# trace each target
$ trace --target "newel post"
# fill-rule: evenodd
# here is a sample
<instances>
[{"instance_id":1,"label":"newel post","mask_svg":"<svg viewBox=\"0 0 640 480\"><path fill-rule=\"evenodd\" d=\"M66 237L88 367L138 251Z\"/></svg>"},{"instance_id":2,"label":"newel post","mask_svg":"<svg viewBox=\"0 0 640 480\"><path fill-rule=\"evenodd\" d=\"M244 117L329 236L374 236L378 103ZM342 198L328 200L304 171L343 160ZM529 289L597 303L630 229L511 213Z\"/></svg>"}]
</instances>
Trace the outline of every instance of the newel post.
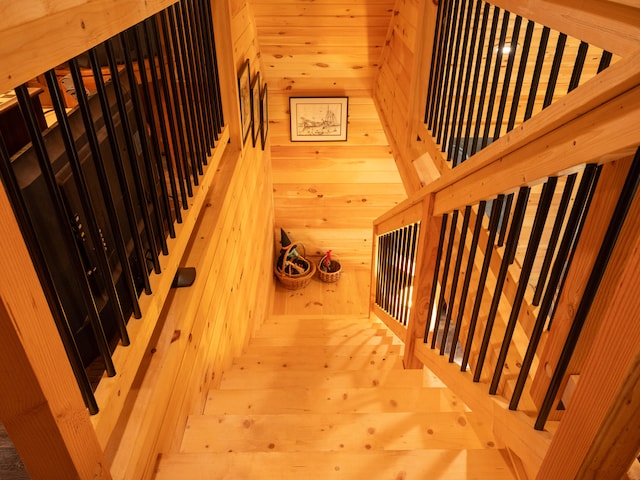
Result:
<instances>
[{"instance_id":1,"label":"newel post","mask_svg":"<svg viewBox=\"0 0 640 480\"><path fill-rule=\"evenodd\" d=\"M2 233L0 237L0 347L0 416L30 475L33 479L69 480L102 479L107 480L111 477L99 444L49 308L4 189L0 186L0 214Z\"/></svg>"},{"instance_id":2,"label":"newel post","mask_svg":"<svg viewBox=\"0 0 640 480\"><path fill-rule=\"evenodd\" d=\"M422 368L423 364L415 355L415 342L423 342L426 329L428 325L429 312L431 311L430 299L436 262L441 226L441 218L433 216L434 194L427 194L423 200L423 213L420 230L412 298L412 307L409 319L405 341L404 368Z\"/></svg>"}]
</instances>

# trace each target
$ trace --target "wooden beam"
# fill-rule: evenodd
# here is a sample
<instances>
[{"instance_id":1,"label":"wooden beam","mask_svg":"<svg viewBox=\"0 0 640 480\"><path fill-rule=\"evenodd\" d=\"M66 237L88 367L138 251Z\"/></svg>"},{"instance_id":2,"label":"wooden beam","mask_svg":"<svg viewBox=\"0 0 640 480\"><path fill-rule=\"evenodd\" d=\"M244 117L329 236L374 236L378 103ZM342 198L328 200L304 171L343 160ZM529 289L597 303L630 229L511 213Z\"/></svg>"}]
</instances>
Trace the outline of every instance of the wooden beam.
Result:
<instances>
[{"instance_id":1,"label":"wooden beam","mask_svg":"<svg viewBox=\"0 0 640 480\"><path fill-rule=\"evenodd\" d=\"M638 410L639 406L638 365L640 358L640 298L637 286L637 275L640 270L640 195L636 194L588 316L602 315L599 330L588 356L571 402L553 439L547 456L540 469L539 478L622 478L637 454L638 440Z\"/></svg>"},{"instance_id":2,"label":"wooden beam","mask_svg":"<svg viewBox=\"0 0 640 480\"><path fill-rule=\"evenodd\" d=\"M0 357L0 384L4 386L0 398L0 416L31 477L63 480L82 479L111 479L110 474L94 431L52 316L4 189L0 188L0 215L2 230L0 237Z\"/></svg>"},{"instance_id":3,"label":"wooden beam","mask_svg":"<svg viewBox=\"0 0 640 480\"><path fill-rule=\"evenodd\" d=\"M87 50L171 5L176 0L96 0L92 1L68 0L61 2L51 2L43 0L31 0L19 4L12 2L4 2L0 9L0 54L3 66L0 78L0 93L11 89Z\"/></svg>"},{"instance_id":4,"label":"wooden beam","mask_svg":"<svg viewBox=\"0 0 640 480\"><path fill-rule=\"evenodd\" d=\"M538 0L534 1L510 0L492 0L492 4L578 39L618 55L625 56L637 52L640 41L640 9L637 2L629 2L629 6L597 0Z\"/></svg>"}]
</instances>

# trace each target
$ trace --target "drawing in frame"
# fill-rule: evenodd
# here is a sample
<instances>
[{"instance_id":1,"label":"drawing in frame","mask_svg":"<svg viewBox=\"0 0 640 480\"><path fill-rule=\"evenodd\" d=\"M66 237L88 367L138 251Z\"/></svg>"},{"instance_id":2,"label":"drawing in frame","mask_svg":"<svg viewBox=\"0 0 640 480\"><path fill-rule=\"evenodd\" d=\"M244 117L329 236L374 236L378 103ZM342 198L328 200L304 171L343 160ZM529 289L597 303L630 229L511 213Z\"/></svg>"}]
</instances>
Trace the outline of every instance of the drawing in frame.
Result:
<instances>
[{"instance_id":1,"label":"drawing in frame","mask_svg":"<svg viewBox=\"0 0 640 480\"><path fill-rule=\"evenodd\" d=\"M268 129L269 125L268 110L268 93L267 84L265 83L261 91L260 96L261 99L260 104L260 108L261 136L261 145L263 151L266 145Z\"/></svg>"},{"instance_id":2,"label":"drawing in frame","mask_svg":"<svg viewBox=\"0 0 640 480\"><path fill-rule=\"evenodd\" d=\"M252 143L253 147L256 147L260 133L261 127L260 123L261 119L260 110L261 106L260 101L260 72L256 72L251 84L251 101L252 123Z\"/></svg>"},{"instance_id":3,"label":"drawing in frame","mask_svg":"<svg viewBox=\"0 0 640 480\"><path fill-rule=\"evenodd\" d=\"M290 97L290 123L291 141L309 141L313 142L332 141L347 141L348 97Z\"/></svg>"},{"instance_id":4,"label":"drawing in frame","mask_svg":"<svg viewBox=\"0 0 640 480\"><path fill-rule=\"evenodd\" d=\"M248 59L247 58L239 71L238 78L238 85L240 105L241 122L242 132L242 138L243 144L245 143L251 130L252 120L251 101L250 68Z\"/></svg>"}]
</instances>

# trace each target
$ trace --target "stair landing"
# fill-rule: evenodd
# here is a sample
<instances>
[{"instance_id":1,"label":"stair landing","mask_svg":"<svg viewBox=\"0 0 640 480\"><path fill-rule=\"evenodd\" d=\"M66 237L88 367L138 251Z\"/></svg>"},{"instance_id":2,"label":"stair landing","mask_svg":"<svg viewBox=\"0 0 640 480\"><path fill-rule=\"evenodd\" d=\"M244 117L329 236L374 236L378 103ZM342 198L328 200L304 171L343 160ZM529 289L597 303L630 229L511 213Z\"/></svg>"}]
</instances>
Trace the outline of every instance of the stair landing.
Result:
<instances>
[{"instance_id":1,"label":"stair landing","mask_svg":"<svg viewBox=\"0 0 640 480\"><path fill-rule=\"evenodd\" d=\"M276 315L265 323L250 342L246 351L224 375L218 389L210 390L203 413L189 417L179 452L163 455L157 465L156 480L181 478L198 479L304 480L327 479L498 479L515 479L502 445L498 445L490 429L428 370L404 370L401 363L402 345L381 323L357 316L333 315Z\"/></svg>"}]
</instances>

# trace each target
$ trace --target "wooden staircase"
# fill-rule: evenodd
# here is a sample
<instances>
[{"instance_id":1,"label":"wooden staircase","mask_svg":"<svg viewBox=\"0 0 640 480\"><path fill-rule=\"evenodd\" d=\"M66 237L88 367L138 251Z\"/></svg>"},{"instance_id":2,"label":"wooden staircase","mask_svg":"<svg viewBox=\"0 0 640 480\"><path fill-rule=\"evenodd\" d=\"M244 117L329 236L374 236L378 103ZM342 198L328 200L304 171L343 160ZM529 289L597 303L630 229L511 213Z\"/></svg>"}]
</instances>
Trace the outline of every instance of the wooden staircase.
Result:
<instances>
[{"instance_id":1,"label":"wooden staircase","mask_svg":"<svg viewBox=\"0 0 640 480\"><path fill-rule=\"evenodd\" d=\"M179 452L163 455L158 462L155 480L192 479L360 479L514 479L506 454L491 433L491 427L472 412L428 370L403 370L402 365L402 345L381 322L355 316L312 315L302 316L281 315L271 317L254 336L245 352L223 376L219 389L210 390L203 413L189 417Z\"/></svg>"}]
</instances>

